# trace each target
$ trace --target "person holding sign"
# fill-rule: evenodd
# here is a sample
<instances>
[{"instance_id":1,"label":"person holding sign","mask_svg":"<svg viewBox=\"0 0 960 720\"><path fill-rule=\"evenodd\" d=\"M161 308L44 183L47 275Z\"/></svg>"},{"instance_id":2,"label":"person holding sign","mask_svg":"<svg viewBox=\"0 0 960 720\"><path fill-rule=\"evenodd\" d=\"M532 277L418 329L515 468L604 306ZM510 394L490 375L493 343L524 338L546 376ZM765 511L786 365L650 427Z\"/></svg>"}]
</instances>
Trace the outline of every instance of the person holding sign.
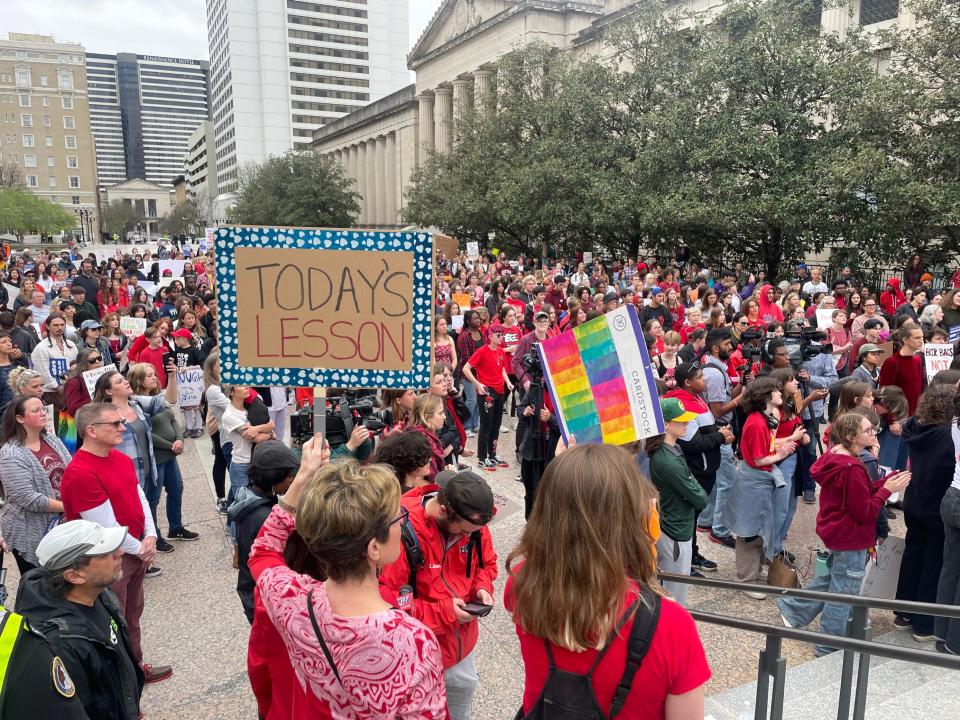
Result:
<instances>
[{"instance_id":1,"label":"person holding sign","mask_svg":"<svg viewBox=\"0 0 960 720\"><path fill-rule=\"evenodd\" d=\"M492 471L497 467L509 467L505 461L493 454L498 439L506 395L505 390L512 391L513 387L507 375L505 356L501 346L504 331L504 327L498 323L488 329L488 343L476 350L463 367L463 376L476 387L480 419L477 454L480 468Z\"/></svg>"},{"instance_id":2,"label":"person holding sign","mask_svg":"<svg viewBox=\"0 0 960 720\"><path fill-rule=\"evenodd\" d=\"M32 353L32 365L41 375L44 387L44 398L47 404L54 404L56 414L63 406L63 399L58 391L69 371L69 366L77 359L78 347L65 337L66 329L66 318L62 312L51 312L44 323L46 330L46 338L36 345Z\"/></svg>"},{"instance_id":3,"label":"person holding sign","mask_svg":"<svg viewBox=\"0 0 960 720\"><path fill-rule=\"evenodd\" d=\"M6 502L0 515L0 533L15 557L21 575L40 565L36 553L37 546L50 527L56 523L64 509L60 497L60 486L64 471L70 460L70 455L63 443L54 435L47 432L47 420L43 402L38 398L20 395L13 399L4 415L0 437L0 481L4 490Z\"/></svg>"},{"instance_id":4,"label":"person holding sign","mask_svg":"<svg viewBox=\"0 0 960 720\"><path fill-rule=\"evenodd\" d=\"M172 333L175 348L173 355L174 361L178 370L183 370L187 368L199 368L202 364L202 357L200 351L193 343L194 337L189 329L182 327ZM203 433L203 421L199 408L199 395L196 404L181 405L181 409L184 413L186 425L186 436L193 438L199 438Z\"/></svg>"},{"instance_id":5,"label":"person holding sign","mask_svg":"<svg viewBox=\"0 0 960 720\"><path fill-rule=\"evenodd\" d=\"M87 348L80 351L74 368L64 386L64 411L73 418L82 406L91 402L91 398L84 375L85 371L101 369L104 364L104 359L99 349L93 348Z\"/></svg>"}]
</instances>

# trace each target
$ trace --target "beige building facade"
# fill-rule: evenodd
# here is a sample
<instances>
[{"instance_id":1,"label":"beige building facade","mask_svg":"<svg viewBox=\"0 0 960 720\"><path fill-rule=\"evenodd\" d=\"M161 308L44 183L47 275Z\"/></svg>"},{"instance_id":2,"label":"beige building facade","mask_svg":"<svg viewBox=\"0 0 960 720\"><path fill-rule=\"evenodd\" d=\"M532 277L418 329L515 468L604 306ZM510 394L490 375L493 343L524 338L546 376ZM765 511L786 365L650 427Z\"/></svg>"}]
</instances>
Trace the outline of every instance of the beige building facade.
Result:
<instances>
[{"instance_id":1,"label":"beige building facade","mask_svg":"<svg viewBox=\"0 0 960 720\"><path fill-rule=\"evenodd\" d=\"M77 217L78 235L81 224L80 209L92 214L92 226L95 233L99 225L95 147L90 125L84 48L80 44L56 41L51 36L10 33L6 38L0 38L0 161L18 166L26 189L40 197L59 204Z\"/></svg>"},{"instance_id":2,"label":"beige building facade","mask_svg":"<svg viewBox=\"0 0 960 720\"><path fill-rule=\"evenodd\" d=\"M160 220L168 215L174 207L175 191L167 187L139 179L134 179L106 187L101 190L101 201L105 207L115 202L120 201L132 207L137 215L139 229L146 242L150 242L158 233L158 227Z\"/></svg>"},{"instance_id":3,"label":"beige building facade","mask_svg":"<svg viewBox=\"0 0 960 720\"><path fill-rule=\"evenodd\" d=\"M401 227L405 196L413 170L434 152L448 152L455 142L455 128L461 115L491 100L496 91L497 61L511 52L537 41L580 55L614 60L614 51L605 40L608 29L625 19L638 4L637 0L444 0L408 56L408 66L416 75L416 84L351 114L314 133L312 147L332 156L341 164L362 200L357 225L372 227ZM825 31L840 32L862 25L873 31L914 22L897 0L850 0L848 7L830 7L822 12L821 24ZM682 0L674 5L708 17L723 7L721 0ZM890 56L878 51L878 69L882 71Z\"/></svg>"}]
</instances>

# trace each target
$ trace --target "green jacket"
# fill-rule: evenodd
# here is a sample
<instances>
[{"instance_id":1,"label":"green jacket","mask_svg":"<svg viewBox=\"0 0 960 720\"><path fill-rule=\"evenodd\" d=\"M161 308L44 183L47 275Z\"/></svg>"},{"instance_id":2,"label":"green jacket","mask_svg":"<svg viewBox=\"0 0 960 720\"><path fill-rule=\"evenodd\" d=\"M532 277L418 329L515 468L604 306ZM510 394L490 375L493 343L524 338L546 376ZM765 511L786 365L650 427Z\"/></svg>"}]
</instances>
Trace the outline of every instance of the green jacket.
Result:
<instances>
[{"instance_id":1,"label":"green jacket","mask_svg":"<svg viewBox=\"0 0 960 720\"><path fill-rule=\"evenodd\" d=\"M706 506L708 499L706 493L691 473L679 448L665 444L650 457L650 473L652 481L660 493L660 523L662 532L675 541L682 542L692 540L694 531L695 513Z\"/></svg>"}]
</instances>

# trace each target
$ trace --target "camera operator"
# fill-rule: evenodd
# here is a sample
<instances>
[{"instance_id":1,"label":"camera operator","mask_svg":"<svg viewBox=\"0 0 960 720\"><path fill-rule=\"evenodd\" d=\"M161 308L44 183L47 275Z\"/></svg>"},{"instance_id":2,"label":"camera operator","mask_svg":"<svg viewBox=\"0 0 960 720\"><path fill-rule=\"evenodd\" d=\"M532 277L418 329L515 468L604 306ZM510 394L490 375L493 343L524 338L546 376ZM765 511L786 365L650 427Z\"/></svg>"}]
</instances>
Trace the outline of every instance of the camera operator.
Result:
<instances>
[{"instance_id":1,"label":"camera operator","mask_svg":"<svg viewBox=\"0 0 960 720\"><path fill-rule=\"evenodd\" d=\"M819 426L824 420L825 399L829 393L829 387L839 379L831 352L822 352L830 346L821 345L821 340L826 338L821 334L803 336L804 329L809 326L805 319L795 318L788 322L785 329L788 336L799 339L801 351L801 364L797 372L805 399L809 396L813 399L802 412L804 426L810 438L819 438ZM813 442L799 448L801 486L805 503L813 505L816 501L816 486L810 475L810 469L816 460L816 455Z\"/></svg>"},{"instance_id":2,"label":"camera operator","mask_svg":"<svg viewBox=\"0 0 960 720\"><path fill-rule=\"evenodd\" d=\"M735 413L745 383L734 384L728 373L728 363L731 357L732 347L731 333L726 327L710 331L707 337L702 366L703 377L706 384L705 398L718 428L727 427L736 435L735 423ZM700 514L698 525L699 531L709 531L709 540L732 549L736 546L731 532L721 521L728 493L735 479L735 463L733 445L725 443L720 446L720 462L717 467L715 483L709 497L708 505Z\"/></svg>"},{"instance_id":3,"label":"camera operator","mask_svg":"<svg viewBox=\"0 0 960 720\"><path fill-rule=\"evenodd\" d=\"M513 355L512 362L512 370L517 380L518 386L522 387L524 394L529 390L532 378L524 365L524 358L532 352L536 353L535 346L547 339L550 325L548 313L542 310L535 313L533 317L533 331L525 335L521 338ZM528 423L519 423L516 432L516 451L519 457L521 446L523 442L523 435L526 431ZM518 418L521 411L518 407Z\"/></svg>"},{"instance_id":4,"label":"camera operator","mask_svg":"<svg viewBox=\"0 0 960 720\"><path fill-rule=\"evenodd\" d=\"M535 351L531 351L523 359L521 364L529 379L526 391L517 409L518 423L517 433L519 442L518 454L520 458L520 478L525 490L525 518L529 518L532 510L539 481L548 464L553 460L560 435L560 431L551 397L545 390L542 365Z\"/></svg>"}]
</instances>

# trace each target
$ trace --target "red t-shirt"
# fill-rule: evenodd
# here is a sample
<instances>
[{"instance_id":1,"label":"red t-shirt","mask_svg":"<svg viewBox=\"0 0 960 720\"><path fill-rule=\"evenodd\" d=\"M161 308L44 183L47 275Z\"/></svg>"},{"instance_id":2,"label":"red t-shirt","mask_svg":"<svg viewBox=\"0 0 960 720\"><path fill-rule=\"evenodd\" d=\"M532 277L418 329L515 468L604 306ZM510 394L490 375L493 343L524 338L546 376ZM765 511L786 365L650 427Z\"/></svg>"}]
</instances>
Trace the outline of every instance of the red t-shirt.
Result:
<instances>
[{"instance_id":1,"label":"red t-shirt","mask_svg":"<svg viewBox=\"0 0 960 720\"><path fill-rule=\"evenodd\" d=\"M502 346L504 347L516 345L524 334L522 326L518 325L512 326L504 326L504 332L502 338ZM505 366L509 374L512 374L512 365L513 357L512 353L504 352L504 356Z\"/></svg>"},{"instance_id":2,"label":"red t-shirt","mask_svg":"<svg viewBox=\"0 0 960 720\"><path fill-rule=\"evenodd\" d=\"M144 348L140 353L138 358L138 362L152 364L158 377L161 388L165 388L167 383L166 371L163 361L164 355L170 351L166 345L162 344L159 348L155 349L148 347Z\"/></svg>"},{"instance_id":3,"label":"red t-shirt","mask_svg":"<svg viewBox=\"0 0 960 720\"><path fill-rule=\"evenodd\" d=\"M506 390L502 372L505 367L505 354L499 345L496 350L491 350L490 345L484 345L476 350L469 360L469 363L474 370L474 375L481 384L491 388L501 394Z\"/></svg>"},{"instance_id":4,"label":"red t-shirt","mask_svg":"<svg viewBox=\"0 0 960 720\"><path fill-rule=\"evenodd\" d=\"M683 607L665 597L661 603L660 617L649 650L635 676L622 711L617 716L618 720L659 720L664 718L666 695L680 695L700 687L710 679L711 673L694 621ZM602 711L607 714L626 665L627 643L633 623L630 619L613 640L607 653L592 675L592 685ZM527 633L516 625L525 672L523 707L526 713L532 708L543 689L549 673L549 663L543 639ZM585 675L596 658L598 650L573 652L555 645L550 646L558 669ZM511 612L514 607L512 593L513 577L507 579L504 597L505 608ZM638 592L634 586L624 601L624 608L633 602Z\"/></svg>"},{"instance_id":5,"label":"red t-shirt","mask_svg":"<svg viewBox=\"0 0 960 720\"><path fill-rule=\"evenodd\" d=\"M771 466L756 466L756 460L771 456L774 452L774 432L768 427L766 417L762 412L752 412L744 423L740 444L741 455L746 463L756 469L771 472Z\"/></svg>"},{"instance_id":6,"label":"red t-shirt","mask_svg":"<svg viewBox=\"0 0 960 720\"><path fill-rule=\"evenodd\" d=\"M80 513L97 507L110 500L118 525L127 526L129 535L138 539L142 537L145 529L145 519L138 491L139 485L132 461L128 456L112 448L106 458L81 449L74 456L64 472L61 488L61 496L67 521L81 518Z\"/></svg>"},{"instance_id":7,"label":"red t-shirt","mask_svg":"<svg viewBox=\"0 0 960 720\"><path fill-rule=\"evenodd\" d=\"M50 479L51 487L55 494L59 497L63 476L66 466L59 453L41 438L40 446L40 450L32 452L49 478Z\"/></svg>"}]
</instances>

